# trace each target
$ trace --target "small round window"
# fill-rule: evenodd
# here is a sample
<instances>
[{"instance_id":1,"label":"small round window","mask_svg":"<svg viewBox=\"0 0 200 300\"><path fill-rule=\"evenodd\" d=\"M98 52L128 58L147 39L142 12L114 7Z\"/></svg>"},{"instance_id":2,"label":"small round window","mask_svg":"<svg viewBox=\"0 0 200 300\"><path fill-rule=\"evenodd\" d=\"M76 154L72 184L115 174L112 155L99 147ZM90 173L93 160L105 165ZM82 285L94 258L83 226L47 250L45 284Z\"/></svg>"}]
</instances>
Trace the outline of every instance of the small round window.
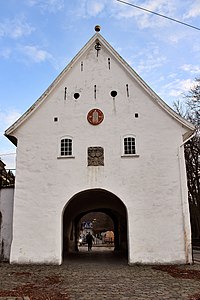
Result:
<instances>
[{"instance_id":1,"label":"small round window","mask_svg":"<svg viewBox=\"0 0 200 300\"><path fill-rule=\"evenodd\" d=\"M81 96L80 95L79 93L74 93L74 98L77 99Z\"/></svg>"},{"instance_id":2,"label":"small round window","mask_svg":"<svg viewBox=\"0 0 200 300\"><path fill-rule=\"evenodd\" d=\"M110 94L112 97L116 97L117 95L117 91L113 90L113 92L112 90Z\"/></svg>"}]
</instances>

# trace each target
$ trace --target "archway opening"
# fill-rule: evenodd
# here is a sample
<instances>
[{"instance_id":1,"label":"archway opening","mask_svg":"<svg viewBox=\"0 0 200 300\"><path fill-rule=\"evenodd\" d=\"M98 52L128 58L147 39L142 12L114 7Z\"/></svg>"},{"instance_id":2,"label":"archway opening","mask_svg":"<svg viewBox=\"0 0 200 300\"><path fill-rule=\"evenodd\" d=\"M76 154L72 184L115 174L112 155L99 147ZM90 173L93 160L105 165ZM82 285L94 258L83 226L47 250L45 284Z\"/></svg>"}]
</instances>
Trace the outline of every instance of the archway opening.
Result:
<instances>
[{"instance_id":1,"label":"archway opening","mask_svg":"<svg viewBox=\"0 0 200 300\"><path fill-rule=\"evenodd\" d=\"M63 259L68 257L69 253L80 252L80 236L82 232L84 222L92 222L91 226L93 231L93 236L98 238L97 243L102 241L106 232L108 231L113 232L113 239L111 239L111 232L108 240L112 241L112 250L116 252L117 251L127 256L128 249L127 242L127 213L126 208L122 201L117 196L110 192L102 189L92 189L90 190L83 191L73 196L67 204L63 213ZM101 228L106 224L105 228ZM102 234L101 239L99 234Z\"/></svg>"}]
</instances>

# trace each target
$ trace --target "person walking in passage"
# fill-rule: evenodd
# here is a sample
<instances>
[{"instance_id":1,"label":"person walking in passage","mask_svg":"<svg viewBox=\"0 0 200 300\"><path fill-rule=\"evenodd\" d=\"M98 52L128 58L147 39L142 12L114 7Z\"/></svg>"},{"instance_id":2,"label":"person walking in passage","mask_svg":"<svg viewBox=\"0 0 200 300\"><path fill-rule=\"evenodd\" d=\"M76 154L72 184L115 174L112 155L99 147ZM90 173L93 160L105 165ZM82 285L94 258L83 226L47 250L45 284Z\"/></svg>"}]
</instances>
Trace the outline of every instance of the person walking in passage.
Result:
<instances>
[{"instance_id":1,"label":"person walking in passage","mask_svg":"<svg viewBox=\"0 0 200 300\"><path fill-rule=\"evenodd\" d=\"M92 249L92 244L94 240L93 236L89 233L91 232L89 232L86 237L86 241L88 245L88 251L91 251Z\"/></svg>"}]
</instances>

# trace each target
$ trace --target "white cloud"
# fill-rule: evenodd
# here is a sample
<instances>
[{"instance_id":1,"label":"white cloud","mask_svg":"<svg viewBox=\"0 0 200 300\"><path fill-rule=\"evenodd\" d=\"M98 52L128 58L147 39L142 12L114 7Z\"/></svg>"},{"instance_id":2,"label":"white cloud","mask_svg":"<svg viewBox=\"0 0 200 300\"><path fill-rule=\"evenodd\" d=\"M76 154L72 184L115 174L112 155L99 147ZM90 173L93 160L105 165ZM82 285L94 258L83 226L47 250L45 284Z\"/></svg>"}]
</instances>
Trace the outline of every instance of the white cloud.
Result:
<instances>
[{"instance_id":1,"label":"white cloud","mask_svg":"<svg viewBox=\"0 0 200 300\"><path fill-rule=\"evenodd\" d=\"M77 9L77 15L85 18L98 16L101 12L103 12L107 5L111 4L109 0L100 0L102 1L94 0L82 0L79 4L78 8Z\"/></svg>"},{"instance_id":2,"label":"white cloud","mask_svg":"<svg viewBox=\"0 0 200 300\"><path fill-rule=\"evenodd\" d=\"M4 149L6 150L0 153L0 158L6 166L4 167L7 169L12 169L12 172L15 173L16 163L16 156L15 151L16 153L16 148L14 146L14 144L12 148L10 147L6 149Z\"/></svg>"},{"instance_id":3,"label":"white cloud","mask_svg":"<svg viewBox=\"0 0 200 300\"><path fill-rule=\"evenodd\" d=\"M87 3L87 13L91 16L96 16L103 11L103 10L105 6L106 5L102 2L96 1L91 1Z\"/></svg>"},{"instance_id":4,"label":"white cloud","mask_svg":"<svg viewBox=\"0 0 200 300\"><path fill-rule=\"evenodd\" d=\"M18 17L12 20L10 19L5 19L4 21L0 23L0 37L8 37L13 39L17 39L22 37L23 36L30 35L34 29L31 25L27 23L24 17Z\"/></svg>"},{"instance_id":5,"label":"white cloud","mask_svg":"<svg viewBox=\"0 0 200 300\"><path fill-rule=\"evenodd\" d=\"M16 148L4 135L5 130L15 122L21 115L21 114L17 109L13 108L8 109L6 110L2 110L0 107L0 157L6 165L6 168L10 169L14 169L15 167L15 155L10 155L10 153L14 153L16 152Z\"/></svg>"},{"instance_id":6,"label":"white cloud","mask_svg":"<svg viewBox=\"0 0 200 300\"><path fill-rule=\"evenodd\" d=\"M42 12L47 11L54 13L63 9L65 5L64 0L25 0L27 1L26 3L31 6L36 6L40 8Z\"/></svg>"},{"instance_id":7,"label":"white cloud","mask_svg":"<svg viewBox=\"0 0 200 300\"><path fill-rule=\"evenodd\" d=\"M26 0L26 2L28 5L33 6L37 4L38 2L38 0Z\"/></svg>"},{"instance_id":8,"label":"white cloud","mask_svg":"<svg viewBox=\"0 0 200 300\"><path fill-rule=\"evenodd\" d=\"M186 92L187 91L188 91L196 85L196 84L195 80L189 79L184 79L186 80L181 80L180 83L180 89L181 89Z\"/></svg>"},{"instance_id":9,"label":"white cloud","mask_svg":"<svg viewBox=\"0 0 200 300\"><path fill-rule=\"evenodd\" d=\"M0 153L6 153L15 152L14 149L14 148L11 143L10 144L4 136L4 134L5 130L15 122L21 115L21 114L17 109L13 108L9 109L5 111L0 108L0 145L1 145L0 149ZM6 164L8 168L12 168L15 166L14 159L13 157L9 157L0 155L0 156Z\"/></svg>"},{"instance_id":10,"label":"white cloud","mask_svg":"<svg viewBox=\"0 0 200 300\"><path fill-rule=\"evenodd\" d=\"M138 25L138 27L144 29L144 28L153 27L158 27L166 25L167 23L166 19L156 16L152 14L139 9L139 8L129 6L129 5L118 3L118 5L115 5L115 11L113 11L113 16L114 16L119 19L125 18L126 19L131 18L135 18L134 19ZM134 4L145 9L152 11L154 11L160 14L171 16L173 16L175 11L175 6L173 1L159 0L149 0L147 1L143 1L143 3L140 2L142 1L135 2Z\"/></svg>"},{"instance_id":11,"label":"white cloud","mask_svg":"<svg viewBox=\"0 0 200 300\"><path fill-rule=\"evenodd\" d=\"M10 109L6 111L0 110L0 118L1 122L0 125L0 129L1 133L3 132L18 119L21 115L21 114L17 109L11 108L13 109Z\"/></svg>"},{"instance_id":12,"label":"white cloud","mask_svg":"<svg viewBox=\"0 0 200 300\"><path fill-rule=\"evenodd\" d=\"M199 54L200 50L200 46L199 41L198 43L194 43L192 46L192 48L194 52L198 52Z\"/></svg>"},{"instance_id":13,"label":"white cloud","mask_svg":"<svg viewBox=\"0 0 200 300\"><path fill-rule=\"evenodd\" d=\"M21 53L22 53L29 58L34 62L38 63L39 62L43 62L47 60L52 60L53 58L51 54L45 50L40 49L38 46L31 46L28 45L24 46L20 46L19 49Z\"/></svg>"},{"instance_id":14,"label":"white cloud","mask_svg":"<svg viewBox=\"0 0 200 300\"><path fill-rule=\"evenodd\" d=\"M10 56L12 52L10 48L2 48L4 49L0 49L0 57L2 57L6 59L8 59Z\"/></svg>"},{"instance_id":15,"label":"white cloud","mask_svg":"<svg viewBox=\"0 0 200 300\"><path fill-rule=\"evenodd\" d=\"M153 43L149 43L151 44L147 44L144 48L139 50L136 55L132 56L131 60L134 61L134 67L140 75L141 73L143 77L144 75L144 74L161 67L165 64L166 60L166 57L162 54L161 54L159 49L158 46Z\"/></svg>"},{"instance_id":16,"label":"white cloud","mask_svg":"<svg viewBox=\"0 0 200 300\"><path fill-rule=\"evenodd\" d=\"M140 60L137 66L137 69L139 73L149 72L153 70L154 69L161 67L165 63L166 59L164 56L162 56L154 57L150 55L149 57L148 57L144 60Z\"/></svg>"},{"instance_id":17,"label":"white cloud","mask_svg":"<svg viewBox=\"0 0 200 300\"><path fill-rule=\"evenodd\" d=\"M176 73L172 73L168 75L168 78L173 79L177 77L177 74Z\"/></svg>"},{"instance_id":18,"label":"white cloud","mask_svg":"<svg viewBox=\"0 0 200 300\"><path fill-rule=\"evenodd\" d=\"M196 83L195 80L189 79L182 79L182 80L177 78L167 84L163 87L163 90L165 90L165 94L170 96L178 98L178 97L182 96L186 93L192 88L194 87Z\"/></svg>"},{"instance_id":19,"label":"white cloud","mask_svg":"<svg viewBox=\"0 0 200 300\"><path fill-rule=\"evenodd\" d=\"M15 168L15 155L7 155L7 154L16 152L16 150L14 146L11 142L8 141L4 135L5 130L15 122L21 115L21 114L18 110L13 108L9 110L5 111L1 110L1 107L0 110L0 146L1 144L0 151L0 157L6 165L6 168L10 168L11 169Z\"/></svg>"},{"instance_id":20,"label":"white cloud","mask_svg":"<svg viewBox=\"0 0 200 300\"><path fill-rule=\"evenodd\" d=\"M174 32L170 31L168 35L164 37L166 41L167 41L171 44L178 44L180 41L185 39L186 37L186 35L184 31L179 31L181 32L176 31Z\"/></svg>"},{"instance_id":21,"label":"white cloud","mask_svg":"<svg viewBox=\"0 0 200 300\"><path fill-rule=\"evenodd\" d=\"M187 14L184 15L184 19L187 19L196 17L200 16L200 2L199 0L195 0L197 1L194 1L191 7L187 13Z\"/></svg>"},{"instance_id":22,"label":"white cloud","mask_svg":"<svg viewBox=\"0 0 200 300\"><path fill-rule=\"evenodd\" d=\"M193 74L200 74L200 67L196 65L186 64L185 64L180 68L184 71L185 71L189 72Z\"/></svg>"}]
</instances>

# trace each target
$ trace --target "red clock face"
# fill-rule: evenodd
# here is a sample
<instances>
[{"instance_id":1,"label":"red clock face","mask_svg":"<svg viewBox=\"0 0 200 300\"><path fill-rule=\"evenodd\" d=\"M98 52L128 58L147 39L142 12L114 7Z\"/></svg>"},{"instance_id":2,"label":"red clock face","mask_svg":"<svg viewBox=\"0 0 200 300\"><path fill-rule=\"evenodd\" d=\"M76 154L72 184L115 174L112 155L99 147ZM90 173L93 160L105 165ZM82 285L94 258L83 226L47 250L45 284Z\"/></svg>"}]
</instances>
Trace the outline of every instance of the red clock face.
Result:
<instances>
[{"instance_id":1,"label":"red clock face","mask_svg":"<svg viewBox=\"0 0 200 300\"><path fill-rule=\"evenodd\" d=\"M99 109L95 108L96 109L93 109L88 112L87 119L89 123L93 125L97 125L101 123L103 121L104 117L104 116L103 112Z\"/></svg>"}]
</instances>

